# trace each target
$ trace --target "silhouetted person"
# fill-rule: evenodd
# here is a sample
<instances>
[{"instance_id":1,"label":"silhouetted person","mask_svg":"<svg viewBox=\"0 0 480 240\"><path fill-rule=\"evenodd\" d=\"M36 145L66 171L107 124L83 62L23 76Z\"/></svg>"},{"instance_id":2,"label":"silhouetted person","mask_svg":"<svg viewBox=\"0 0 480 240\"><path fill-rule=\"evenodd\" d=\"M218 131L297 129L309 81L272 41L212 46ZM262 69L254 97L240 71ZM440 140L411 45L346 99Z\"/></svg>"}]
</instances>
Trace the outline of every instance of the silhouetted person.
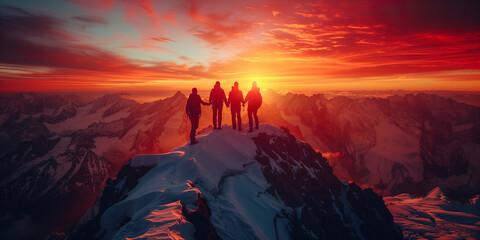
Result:
<instances>
[{"instance_id":1,"label":"silhouetted person","mask_svg":"<svg viewBox=\"0 0 480 240\"><path fill-rule=\"evenodd\" d=\"M252 114L255 121L255 129L258 129L259 124L258 121L257 112L260 107L262 103L262 97L260 93L260 89L257 86L256 82L252 82L252 88L247 94L245 98L245 103L249 102L248 103L247 112L248 112L249 124L250 129L249 132L253 132L253 123Z\"/></svg>"},{"instance_id":2,"label":"silhouetted person","mask_svg":"<svg viewBox=\"0 0 480 240\"><path fill-rule=\"evenodd\" d=\"M197 93L197 89L193 88L191 93L187 101L186 108L186 113L189 118L191 122L190 140L192 145L197 143L199 142L195 139L196 133L197 127L198 129L199 120L201 113L201 106L200 104L206 105L210 105L209 103L205 103Z\"/></svg>"},{"instance_id":3,"label":"silhouetted person","mask_svg":"<svg viewBox=\"0 0 480 240\"><path fill-rule=\"evenodd\" d=\"M211 90L209 99L209 103L212 104L213 114L213 121L214 129L221 129L222 119L223 102L225 102L228 108L228 104L224 90L220 87L220 83L218 80L215 84L213 89ZM217 117L218 119L218 126L217 123Z\"/></svg>"},{"instance_id":4,"label":"silhouetted person","mask_svg":"<svg viewBox=\"0 0 480 240\"><path fill-rule=\"evenodd\" d=\"M241 114L240 116L241 110L241 104L242 104L244 100L242 91L240 91L238 86L238 82L235 82L233 87L229 94L228 102L229 102L231 108L232 122L232 128L236 130L237 123L236 125L237 121L235 120L238 120L238 130L240 131L242 130L241 125L242 127Z\"/></svg>"}]
</instances>

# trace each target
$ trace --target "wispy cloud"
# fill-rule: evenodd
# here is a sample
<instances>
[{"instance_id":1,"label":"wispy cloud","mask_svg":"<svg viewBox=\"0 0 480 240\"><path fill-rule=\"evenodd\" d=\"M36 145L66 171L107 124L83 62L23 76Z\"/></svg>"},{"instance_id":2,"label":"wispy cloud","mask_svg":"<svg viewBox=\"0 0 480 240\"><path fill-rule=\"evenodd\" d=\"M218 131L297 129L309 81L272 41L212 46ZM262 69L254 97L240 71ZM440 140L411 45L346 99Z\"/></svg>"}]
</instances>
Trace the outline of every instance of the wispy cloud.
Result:
<instances>
[{"instance_id":1,"label":"wispy cloud","mask_svg":"<svg viewBox=\"0 0 480 240\"><path fill-rule=\"evenodd\" d=\"M193 81L199 86L211 86L210 81L218 79L241 81L261 79L272 87L306 89L311 87L338 89L350 86L365 88L439 88L480 89L479 71L480 61L480 16L477 12L480 2L475 0L453 1L376 0L354 1L345 0L301 1L251 0L241 1L192 0L172 1L142 0L138 1L116 0L86 1L67 0L72 14L48 15L48 11L34 10L25 3L15 3L0 9L0 70L3 89L21 88L27 82L47 86L100 88L136 86L140 88L174 86L171 82L176 80Z\"/></svg>"},{"instance_id":2,"label":"wispy cloud","mask_svg":"<svg viewBox=\"0 0 480 240\"><path fill-rule=\"evenodd\" d=\"M72 18L72 19L83 22L87 23L100 24L107 24L107 20L106 19L99 16L89 15L85 15L81 16L76 16Z\"/></svg>"}]
</instances>

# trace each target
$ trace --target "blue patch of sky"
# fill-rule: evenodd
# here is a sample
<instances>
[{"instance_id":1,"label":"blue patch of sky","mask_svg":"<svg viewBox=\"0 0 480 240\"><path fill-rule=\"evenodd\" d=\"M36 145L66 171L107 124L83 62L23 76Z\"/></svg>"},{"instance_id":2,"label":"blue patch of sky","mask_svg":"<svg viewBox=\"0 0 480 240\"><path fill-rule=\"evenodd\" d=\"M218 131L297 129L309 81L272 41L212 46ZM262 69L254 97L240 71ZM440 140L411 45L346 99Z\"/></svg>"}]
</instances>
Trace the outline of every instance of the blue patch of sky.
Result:
<instances>
[{"instance_id":1,"label":"blue patch of sky","mask_svg":"<svg viewBox=\"0 0 480 240\"><path fill-rule=\"evenodd\" d=\"M40 15L44 14L59 18L64 18L73 16L78 15L82 13L82 11L78 9L70 3L65 1L57 0L13 0L15 1L9 0L0 0L0 6L7 6L16 7L24 10L33 14Z\"/></svg>"},{"instance_id":2,"label":"blue patch of sky","mask_svg":"<svg viewBox=\"0 0 480 240\"><path fill-rule=\"evenodd\" d=\"M187 26L181 26L188 21L186 16L176 15L177 19L177 23L171 23L166 21L162 21L162 31L158 37L164 37L172 39L174 41L162 42L151 41L150 44L165 48L170 50L154 49L153 51L140 48L134 49L124 48L125 46L132 45L141 46L142 42L142 33L130 23L125 21L121 4L115 4L113 11L106 14L100 15L95 11L89 13L72 3L61 0L0 0L0 6L7 6L16 7L36 15L47 15L64 20L64 25L67 31L86 36L86 38L77 39L82 43L93 45L134 60L153 62L175 62L180 64L209 66L210 62L228 57L229 53L218 49L214 49L205 42L192 34ZM86 23L72 19L74 16L96 15L106 19L107 24ZM173 8L172 3L165 6L156 5L157 8ZM182 59L182 56L191 60Z\"/></svg>"}]
</instances>

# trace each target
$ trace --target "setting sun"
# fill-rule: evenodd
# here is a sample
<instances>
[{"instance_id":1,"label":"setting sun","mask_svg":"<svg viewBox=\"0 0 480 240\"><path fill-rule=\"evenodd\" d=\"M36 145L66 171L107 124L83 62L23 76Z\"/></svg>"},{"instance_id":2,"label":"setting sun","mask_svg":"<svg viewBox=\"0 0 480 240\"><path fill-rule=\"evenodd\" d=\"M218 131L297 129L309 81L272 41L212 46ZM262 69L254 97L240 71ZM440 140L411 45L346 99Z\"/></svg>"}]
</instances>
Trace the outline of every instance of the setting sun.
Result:
<instances>
[{"instance_id":1,"label":"setting sun","mask_svg":"<svg viewBox=\"0 0 480 240\"><path fill-rule=\"evenodd\" d=\"M270 88L277 91L293 91L307 93L329 90L441 90L480 91L479 33L480 22L474 7L446 2L438 3L434 9L426 3L410 4L369 0L353 4L347 1L230 1L226 2L185 0L181 1L78 1L42 0L33 4L23 1L5 3L0 10L2 15L0 74L0 91L122 91L180 90L185 92L195 86L206 92L215 81L222 81L226 87L237 80L244 87L250 86L252 81L257 81L262 89Z\"/></svg>"}]
</instances>

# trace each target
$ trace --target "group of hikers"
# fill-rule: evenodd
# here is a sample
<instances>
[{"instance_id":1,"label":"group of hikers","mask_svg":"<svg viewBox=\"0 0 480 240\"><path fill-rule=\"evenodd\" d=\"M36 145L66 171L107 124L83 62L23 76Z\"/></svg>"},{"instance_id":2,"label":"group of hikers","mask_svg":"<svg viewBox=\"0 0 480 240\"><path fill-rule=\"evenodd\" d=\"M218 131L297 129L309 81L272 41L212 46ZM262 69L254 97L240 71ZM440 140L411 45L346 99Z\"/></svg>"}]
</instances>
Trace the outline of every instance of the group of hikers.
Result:
<instances>
[{"instance_id":1,"label":"group of hikers","mask_svg":"<svg viewBox=\"0 0 480 240\"><path fill-rule=\"evenodd\" d=\"M232 122L232 128L241 131L242 129L241 112L241 107L248 103L247 111L249 120L249 132L253 132L253 121L255 121L255 129L258 129L259 124L258 121L257 112L261 105L262 101L262 96L256 82L252 82L252 89L247 94L245 98L243 98L243 93L239 90L239 86L238 82L235 82L227 98L225 92L221 87L219 81L217 81L210 93L209 100L208 102L204 102L198 94L196 88L193 88L191 93L187 101L186 109L186 113L191 123L190 139L192 145L198 143L198 142L195 138L201 112L201 104L209 106L212 105L213 113L213 128L216 130L222 130L222 118L223 102L226 106L231 108Z\"/></svg>"}]
</instances>

